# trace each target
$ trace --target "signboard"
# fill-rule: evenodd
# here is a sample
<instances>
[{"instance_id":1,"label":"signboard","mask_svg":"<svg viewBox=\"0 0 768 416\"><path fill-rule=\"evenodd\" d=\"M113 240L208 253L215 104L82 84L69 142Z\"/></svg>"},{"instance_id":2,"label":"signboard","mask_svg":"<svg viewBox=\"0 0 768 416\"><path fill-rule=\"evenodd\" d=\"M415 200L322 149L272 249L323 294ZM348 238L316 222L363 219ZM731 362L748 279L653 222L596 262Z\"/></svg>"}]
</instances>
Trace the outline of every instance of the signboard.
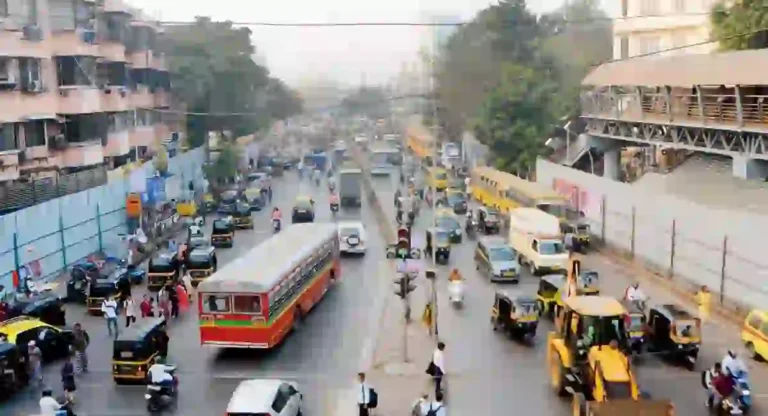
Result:
<instances>
[{"instance_id":1,"label":"signboard","mask_svg":"<svg viewBox=\"0 0 768 416\"><path fill-rule=\"evenodd\" d=\"M142 208L142 204L141 195L138 193L132 193L127 196L126 201L126 214L128 218L137 218L141 216Z\"/></svg>"},{"instance_id":2,"label":"signboard","mask_svg":"<svg viewBox=\"0 0 768 416\"><path fill-rule=\"evenodd\" d=\"M146 196L145 200L147 204L152 205L166 201L165 188L165 183L164 178L157 176L155 177L151 177L146 180Z\"/></svg>"}]
</instances>

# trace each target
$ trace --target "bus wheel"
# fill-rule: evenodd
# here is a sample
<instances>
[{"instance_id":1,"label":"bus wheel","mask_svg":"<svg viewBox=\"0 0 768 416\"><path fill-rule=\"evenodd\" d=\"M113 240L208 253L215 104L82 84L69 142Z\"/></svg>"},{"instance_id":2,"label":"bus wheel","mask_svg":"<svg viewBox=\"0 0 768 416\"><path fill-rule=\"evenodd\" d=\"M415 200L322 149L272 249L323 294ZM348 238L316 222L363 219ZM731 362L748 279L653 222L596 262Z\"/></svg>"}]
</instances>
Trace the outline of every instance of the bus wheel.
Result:
<instances>
[{"instance_id":1,"label":"bus wheel","mask_svg":"<svg viewBox=\"0 0 768 416\"><path fill-rule=\"evenodd\" d=\"M297 331L300 330L304 320L304 316L302 311L300 307L296 306L293 317L292 328L293 331Z\"/></svg>"}]
</instances>

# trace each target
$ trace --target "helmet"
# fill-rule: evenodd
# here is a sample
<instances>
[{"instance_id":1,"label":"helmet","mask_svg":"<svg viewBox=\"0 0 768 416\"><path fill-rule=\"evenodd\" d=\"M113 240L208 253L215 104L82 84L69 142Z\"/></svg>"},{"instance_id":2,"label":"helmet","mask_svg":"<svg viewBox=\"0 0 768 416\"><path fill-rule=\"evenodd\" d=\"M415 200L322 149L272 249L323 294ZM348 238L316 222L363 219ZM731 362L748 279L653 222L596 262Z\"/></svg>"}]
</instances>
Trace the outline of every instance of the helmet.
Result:
<instances>
[{"instance_id":1,"label":"helmet","mask_svg":"<svg viewBox=\"0 0 768 416\"><path fill-rule=\"evenodd\" d=\"M633 282L632 285L633 288L638 288L639 286L639 282Z\"/></svg>"},{"instance_id":2,"label":"helmet","mask_svg":"<svg viewBox=\"0 0 768 416\"><path fill-rule=\"evenodd\" d=\"M730 357L735 358L737 357L737 353L733 350L729 349L727 353Z\"/></svg>"}]
</instances>

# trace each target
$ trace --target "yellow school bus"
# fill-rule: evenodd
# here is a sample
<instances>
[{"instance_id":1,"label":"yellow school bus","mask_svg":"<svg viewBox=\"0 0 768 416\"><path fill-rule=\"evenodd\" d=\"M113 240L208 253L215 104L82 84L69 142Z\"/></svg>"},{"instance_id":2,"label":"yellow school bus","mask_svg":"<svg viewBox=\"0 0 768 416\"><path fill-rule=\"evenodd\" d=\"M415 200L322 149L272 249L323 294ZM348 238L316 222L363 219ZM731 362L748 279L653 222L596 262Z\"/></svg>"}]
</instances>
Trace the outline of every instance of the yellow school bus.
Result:
<instances>
[{"instance_id":1,"label":"yellow school bus","mask_svg":"<svg viewBox=\"0 0 768 416\"><path fill-rule=\"evenodd\" d=\"M500 171L490 167L478 167L472 173L471 186L473 190L473 197L485 205L495 207L503 212L520 207L526 207L537 208L563 219L569 214L568 199L547 186L536 182L531 182L507 172Z\"/></svg>"},{"instance_id":2,"label":"yellow school bus","mask_svg":"<svg viewBox=\"0 0 768 416\"><path fill-rule=\"evenodd\" d=\"M433 137L421 126L412 126L407 129L407 146L417 157L423 160L429 157L433 156L434 150Z\"/></svg>"}]
</instances>

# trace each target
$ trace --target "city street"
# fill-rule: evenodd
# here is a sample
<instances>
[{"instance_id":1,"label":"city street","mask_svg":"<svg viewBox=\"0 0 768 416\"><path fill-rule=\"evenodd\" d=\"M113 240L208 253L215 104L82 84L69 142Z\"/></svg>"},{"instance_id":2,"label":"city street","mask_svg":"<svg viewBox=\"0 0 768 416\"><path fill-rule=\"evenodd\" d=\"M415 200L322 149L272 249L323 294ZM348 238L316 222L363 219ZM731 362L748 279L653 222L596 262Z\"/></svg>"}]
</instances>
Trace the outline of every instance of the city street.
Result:
<instances>
[{"instance_id":1,"label":"city street","mask_svg":"<svg viewBox=\"0 0 768 416\"><path fill-rule=\"evenodd\" d=\"M534 346L523 345L491 330L490 317L494 291L505 290L511 295L519 294L536 295L538 279L524 273L521 283L516 285L491 283L475 270L473 255L476 242L465 237L464 242L453 246L449 266L438 266L438 321L440 338L446 343L446 365L448 369L448 409L451 415L488 415L522 406L526 408L525 414L548 415L571 415L570 402L558 399L550 388L546 362L546 336L553 326L549 321L541 320ZM691 372L654 357L648 357L633 367L639 376L641 389L648 392L655 398L668 398L673 401L680 416L705 414L704 403L705 394L700 383L700 371L722 359L728 348L737 349L750 369L750 379L756 407L751 414L768 414L768 366L747 359L740 344L739 331L733 324L718 321L703 328L703 347L696 370ZM600 283L603 294L619 297L632 281L639 280L641 287L650 298L650 305L685 301L675 299L668 293L635 276L619 264L601 254L590 254L583 264L584 268L597 271L600 276ZM466 280L465 303L463 309L455 309L449 305L447 297L447 275L452 267L458 267ZM392 202L396 184L385 178L373 178L374 187L390 220L395 224L395 210ZM423 242L426 226L431 223L431 210L424 204L413 231L414 240ZM417 279L416 285L428 284L422 279ZM418 368L426 368L427 363L418 363ZM692 311L693 305L681 303ZM415 398L418 392L409 396Z\"/></svg>"},{"instance_id":2,"label":"city street","mask_svg":"<svg viewBox=\"0 0 768 416\"><path fill-rule=\"evenodd\" d=\"M305 325L274 351L262 352L254 350L226 351L200 347L196 310L190 311L178 321L170 323L170 360L179 364L180 389L178 415L205 415L222 414L234 389L240 381L251 378L280 378L298 382L304 394L306 415L330 415L353 381L358 368L358 357L368 334L371 292L376 286L369 285L368 281L375 278L376 267L384 256L384 248L371 213L365 202L361 211L341 212L337 219L363 219L368 230L368 254L364 257L343 258L341 281L308 316ZM82 322L91 335L92 342L89 351L91 373L77 377L78 415L95 416L145 414L144 386L118 386L113 383L111 373L112 344L103 319L86 315L83 306L67 306L68 323ZM316 199L317 221L331 221L326 186L316 187L307 180L299 184L295 171L288 171L284 177L273 180L275 202L284 212L284 227L289 225L291 209L297 194L310 194ZM255 230L236 231L234 248L217 250L221 267L272 235L268 209L254 214ZM28 389L0 406L0 415L25 416L38 412L39 391ZM46 382L57 392L61 391L59 372L62 363L58 362L45 367ZM146 288L134 289L134 297L139 300Z\"/></svg>"}]
</instances>

